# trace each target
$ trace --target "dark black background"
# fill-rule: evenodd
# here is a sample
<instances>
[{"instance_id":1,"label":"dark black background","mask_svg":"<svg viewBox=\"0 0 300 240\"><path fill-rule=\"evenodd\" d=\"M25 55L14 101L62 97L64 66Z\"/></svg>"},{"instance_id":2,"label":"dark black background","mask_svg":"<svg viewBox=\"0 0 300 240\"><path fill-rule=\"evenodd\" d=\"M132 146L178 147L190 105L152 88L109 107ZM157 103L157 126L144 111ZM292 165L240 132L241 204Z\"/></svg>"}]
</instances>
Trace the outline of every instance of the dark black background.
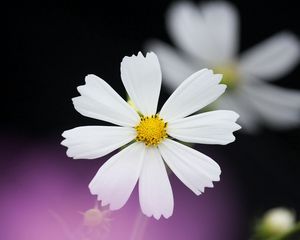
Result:
<instances>
[{"instance_id":1,"label":"dark black background","mask_svg":"<svg viewBox=\"0 0 300 240\"><path fill-rule=\"evenodd\" d=\"M123 56L135 54L142 49L146 40L150 38L157 38L171 43L166 32L164 14L172 1L99 1L95 2L83 1L61 1L58 5L54 4L26 2L27 3L15 2L4 8L7 33L2 35L4 52L9 54L4 59L4 72L1 84L1 117L0 132L5 135L12 135L40 141L49 138L59 138L62 131L76 126L96 123L93 120L83 117L73 109L71 98L78 95L75 87L84 83L84 76L89 73L94 73L109 82L115 90L125 96L125 92L120 80L119 64ZM287 131L276 131L265 128L260 134L251 136L239 133L235 143L225 147L215 146L207 147L213 151L218 151L226 156L226 166L236 174L244 202L245 209L250 219L257 214L273 206L283 205L294 208L300 213L300 196L299 185L300 167L299 150L300 128ZM245 50L279 31L289 29L300 36L298 1L274 1L266 2L258 1L233 1L241 13L241 50ZM284 78L274 83L284 87L300 89L300 71L299 67ZM163 90L161 99L166 99L167 93ZM11 164L3 161L4 166Z\"/></svg>"}]
</instances>

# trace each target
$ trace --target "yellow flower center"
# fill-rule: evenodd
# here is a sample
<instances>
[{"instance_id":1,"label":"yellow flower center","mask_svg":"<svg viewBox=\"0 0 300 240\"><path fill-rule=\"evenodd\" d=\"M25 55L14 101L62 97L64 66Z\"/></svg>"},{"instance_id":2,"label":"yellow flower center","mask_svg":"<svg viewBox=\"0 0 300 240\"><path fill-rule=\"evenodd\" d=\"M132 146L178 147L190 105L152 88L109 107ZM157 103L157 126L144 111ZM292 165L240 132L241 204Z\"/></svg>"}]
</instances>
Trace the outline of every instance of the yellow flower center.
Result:
<instances>
[{"instance_id":1,"label":"yellow flower center","mask_svg":"<svg viewBox=\"0 0 300 240\"><path fill-rule=\"evenodd\" d=\"M228 65L226 66L219 66L214 68L214 71L217 73L223 74L223 77L221 83L227 85L228 89L229 90L233 90L237 85L239 80L239 76L236 67L233 65Z\"/></svg>"},{"instance_id":2,"label":"yellow flower center","mask_svg":"<svg viewBox=\"0 0 300 240\"><path fill-rule=\"evenodd\" d=\"M160 118L158 114L154 115L148 116L145 116L147 117L141 116L140 122L135 128L137 133L136 140L136 141L140 141L145 143L146 146L157 146L161 141L167 137L167 133L166 129L167 127L167 123L165 123L163 119Z\"/></svg>"}]
</instances>

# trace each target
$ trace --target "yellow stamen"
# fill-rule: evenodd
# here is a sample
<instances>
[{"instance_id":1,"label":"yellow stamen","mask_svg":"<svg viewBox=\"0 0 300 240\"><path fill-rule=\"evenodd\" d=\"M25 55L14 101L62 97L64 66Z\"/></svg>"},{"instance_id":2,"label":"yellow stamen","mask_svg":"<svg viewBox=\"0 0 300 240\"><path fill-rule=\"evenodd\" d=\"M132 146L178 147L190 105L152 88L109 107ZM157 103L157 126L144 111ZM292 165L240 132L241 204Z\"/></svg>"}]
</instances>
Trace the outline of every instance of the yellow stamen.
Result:
<instances>
[{"instance_id":1,"label":"yellow stamen","mask_svg":"<svg viewBox=\"0 0 300 240\"><path fill-rule=\"evenodd\" d=\"M99 208L98 203L97 201L95 205L93 208L89 209L84 212L80 212L83 216L83 225L89 227L89 228L98 227L101 225L105 228L109 227L107 225L111 220L110 216L109 218L110 212L109 210L103 210Z\"/></svg>"},{"instance_id":2,"label":"yellow stamen","mask_svg":"<svg viewBox=\"0 0 300 240\"><path fill-rule=\"evenodd\" d=\"M160 118L158 114L154 115L148 116L142 116L140 120L140 122L135 128L137 132L136 141L140 141L145 143L146 146L157 146L161 141L167 137L167 132L166 127L167 129L167 123L166 123Z\"/></svg>"}]
</instances>

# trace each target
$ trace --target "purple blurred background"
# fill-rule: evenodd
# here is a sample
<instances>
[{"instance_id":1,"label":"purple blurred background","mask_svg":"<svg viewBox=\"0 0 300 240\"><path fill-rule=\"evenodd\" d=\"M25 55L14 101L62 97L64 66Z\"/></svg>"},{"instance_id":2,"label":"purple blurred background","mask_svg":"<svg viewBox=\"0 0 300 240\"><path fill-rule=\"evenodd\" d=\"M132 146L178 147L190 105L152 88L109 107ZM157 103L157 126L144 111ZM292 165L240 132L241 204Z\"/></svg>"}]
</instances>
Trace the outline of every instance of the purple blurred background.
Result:
<instances>
[{"instance_id":1,"label":"purple blurred background","mask_svg":"<svg viewBox=\"0 0 300 240\"><path fill-rule=\"evenodd\" d=\"M111 220L106 231L101 224L93 228L94 233L87 234L87 229L83 224L83 215L79 213L95 207L95 198L89 192L87 185L99 167L107 159L89 160L70 160L65 155L65 150L55 141L40 142L34 141L30 142L26 139L7 137L1 139L1 157L12 164L1 175L2 193L0 209L1 213L1 223L0 239L13 240L36 240L41 239L45 240L62 239L72 240L95 239L143 239L147 240L156 239L172 239L176 240L185 239L237 239L240 233L239 228L242 218L242 199L237 192L236 180L230 174L230 170L223 167L222 181L215 184L215 188L206 190L202 196L197 197L190 191L172 174L171 182L174 189L175 203L174 215L168 220L162 219L158 221L154 219L150 219L142 215L139 206L136 188L125 208L112 212L108 215ZM219 161L226 161L219 155Z\"/></svg>"}]
</instances>

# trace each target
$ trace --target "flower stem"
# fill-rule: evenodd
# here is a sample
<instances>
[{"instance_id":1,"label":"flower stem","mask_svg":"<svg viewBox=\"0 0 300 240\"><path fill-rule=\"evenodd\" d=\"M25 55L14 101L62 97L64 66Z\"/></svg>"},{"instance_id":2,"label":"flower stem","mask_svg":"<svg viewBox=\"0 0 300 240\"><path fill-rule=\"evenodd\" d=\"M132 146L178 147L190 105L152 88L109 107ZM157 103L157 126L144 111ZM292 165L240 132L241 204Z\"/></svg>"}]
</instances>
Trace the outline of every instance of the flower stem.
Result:
<instances>
[{"instance_id":1,"label":"flower stem","mask_svg":"<svg viewBox=\"0 0 300 240\"><path fill-rule=\"evenodd\" d=\"M142 240L144 235L145 231L148 221L148 217L146 217L139 211L137 215L133 230L132 234L131 235L130 240Z\"/></svg>"},{"instance_id":2,"label":"flower stem","mask_svg":"<svg viewBox=\"0 0 300 240\"><path fill-rule=\"evenodd\" d=\"M300 238L300 221L299 223L295 225L295 227L286 233L282 235L268 239L269 240L299 240Z\"/></svg>"}]
</instances>

